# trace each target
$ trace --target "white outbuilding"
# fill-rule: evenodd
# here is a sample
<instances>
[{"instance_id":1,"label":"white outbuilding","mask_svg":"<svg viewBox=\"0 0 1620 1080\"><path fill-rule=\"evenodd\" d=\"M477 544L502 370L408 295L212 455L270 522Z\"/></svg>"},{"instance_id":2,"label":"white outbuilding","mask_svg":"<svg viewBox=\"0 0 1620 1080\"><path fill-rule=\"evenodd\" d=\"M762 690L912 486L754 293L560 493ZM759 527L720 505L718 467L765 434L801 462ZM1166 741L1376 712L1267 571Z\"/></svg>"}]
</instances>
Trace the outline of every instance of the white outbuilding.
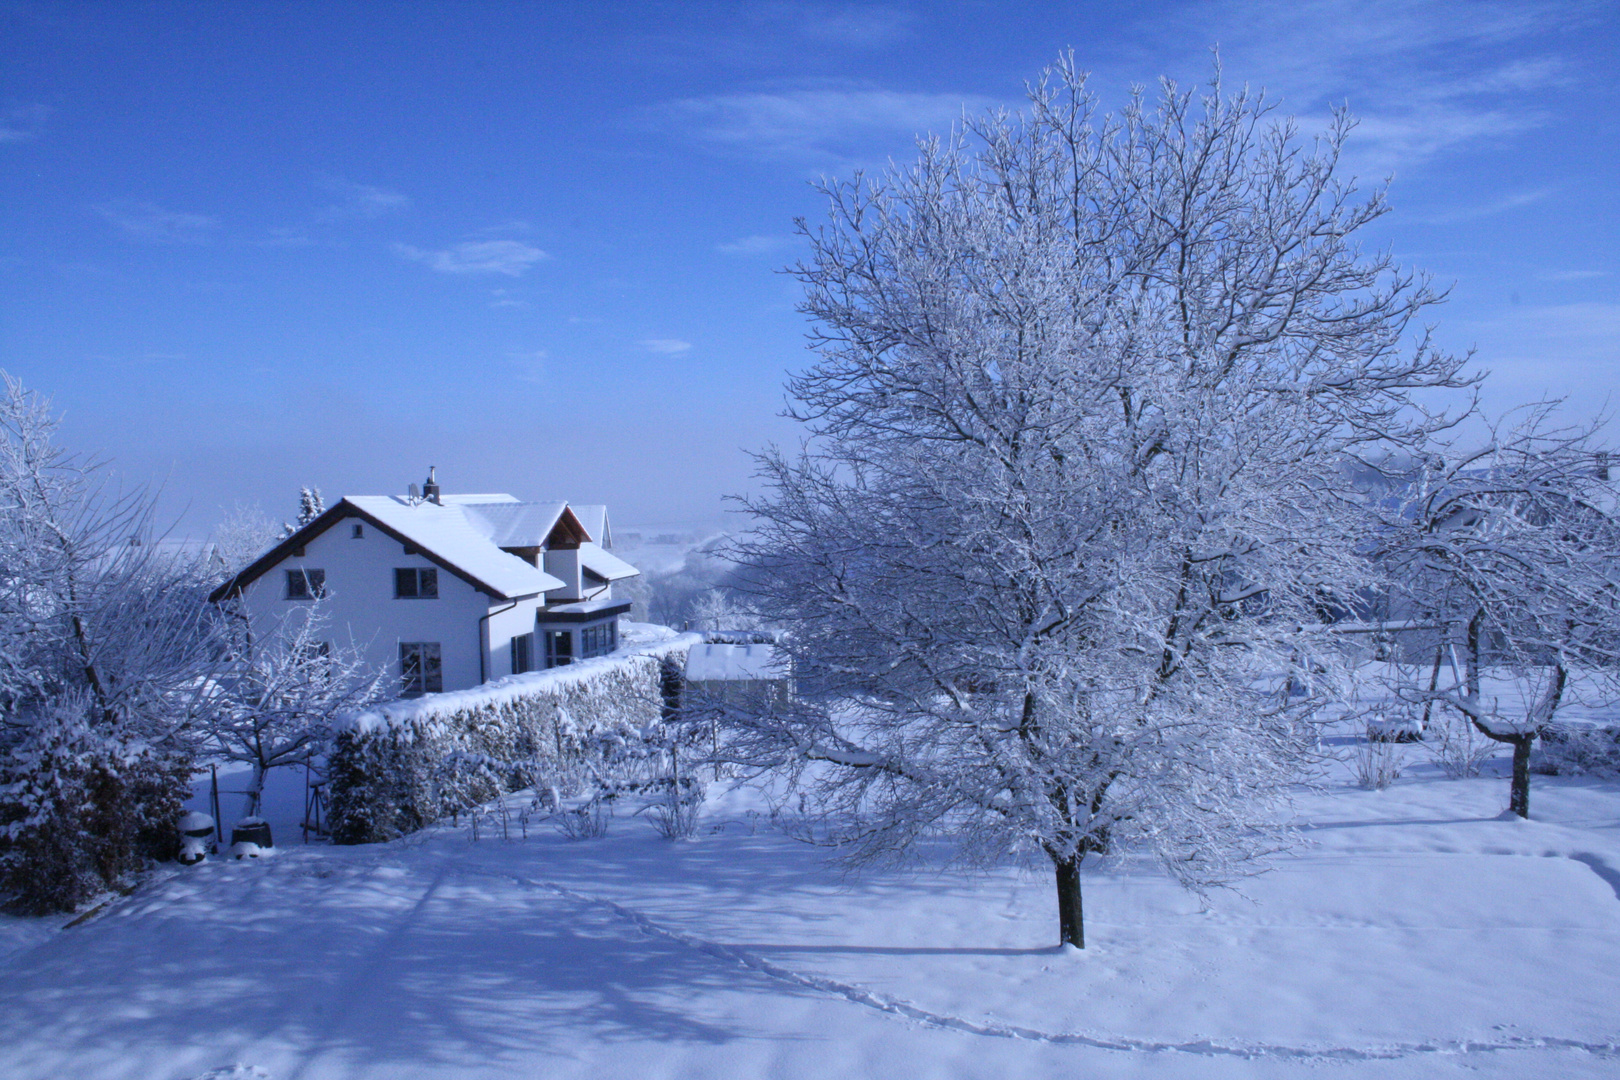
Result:
<instances>
[{"instance_id":1,"label":"white outbuilding","mask_svg":"<svg viewBox=\"0 0 1620 1080\"><path fill-rule=\"evenodd\" d=\"M404 696L466 688L506 675L560 665L613 651L618 645L618 619L632 604L613 596L613 584L640 572L610 552L611 536L605 507L522 501L508 494L442 495L432 473L421 494L347 497L291 534L215 591L213 602L232 605L248 620L256 640L277 632L297 606L319 603L332 639L357 645L371 664L395 670Z\"/></svg>"}]
</instances>

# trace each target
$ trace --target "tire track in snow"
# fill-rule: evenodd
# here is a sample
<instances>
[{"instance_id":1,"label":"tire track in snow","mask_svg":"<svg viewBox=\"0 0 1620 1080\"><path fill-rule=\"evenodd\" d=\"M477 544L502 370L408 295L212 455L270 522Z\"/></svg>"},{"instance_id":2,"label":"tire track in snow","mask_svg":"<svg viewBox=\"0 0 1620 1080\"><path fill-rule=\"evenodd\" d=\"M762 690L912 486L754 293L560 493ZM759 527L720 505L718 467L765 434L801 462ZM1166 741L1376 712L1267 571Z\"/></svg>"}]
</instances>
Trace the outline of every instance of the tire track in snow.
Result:
<instances>
[{"instance_id":1,"label":"tire track in snow","mask_svg":"<svg viewBox=\"0 0 1620 1080\"><path fill-rule=\"evenodd\" d=\"M983 1036L1133 1053L1176 1053L1207 1057L1266 1058L1330 1061L1394 1060L1419 1055L1458 1055L1530 1050L1575 1050L1605 1057L1620 1056L1620 1040L1596 1042L1537 1036L1516 1037L1496 1042L1476 1040L1433 1040L1368 1047L1295 1047L1272 1044L1221 1043L1212 1039L1172 1042L1094 1036L1075 1032L1053 1032L932 1012L913 1003L830 978L794 971L751 953L660 925L641 913L607 898L582 893L559 884L487 869L460 867L465 872L504 879L525 887L547 891L574 902L604 908L648 935L672 941L722 961L733 963L778 981L823 993L887 1014L942 1029Z\"/></svg>"}]
</instances>

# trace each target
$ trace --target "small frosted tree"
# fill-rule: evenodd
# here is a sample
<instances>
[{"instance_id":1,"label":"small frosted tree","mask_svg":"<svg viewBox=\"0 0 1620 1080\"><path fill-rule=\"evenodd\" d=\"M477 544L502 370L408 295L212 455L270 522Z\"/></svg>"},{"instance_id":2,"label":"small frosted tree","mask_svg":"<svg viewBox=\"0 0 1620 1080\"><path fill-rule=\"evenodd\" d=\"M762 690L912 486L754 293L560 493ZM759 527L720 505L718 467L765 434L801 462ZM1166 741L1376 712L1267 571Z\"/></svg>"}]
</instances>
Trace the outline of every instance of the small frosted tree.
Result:
<instances>
[{"instance_id":1,"label":"small frosted tree","mask_svg":"<svg viewBox=\"0 0 1620 1080\"><path fill-rule=\"evenodd\" d=\"M1397 497L1383 501L1387 519L1376 548L1389 593L1407 612L1435 628L1435 655L1426 682L1404 688L1403 696L1429 713L1437 707L1449 709L1489 740L1512 749L1509 810L1521 817L1529 817L1530 753L1562 707L1584 697L1586 704L1608 704L1620 696L1620 523L1612 515L1616 492L1608 475L1607 454L1597 449L1597 428L1558 428L1552 403L1523 408L1511 422L1496 425L1489 440L1472 451L1425 455ZM1497 693L1485 692L1487 674L1499 684ZM1440 679L1447 659L1452 679Z\"/></svg>"},{"instance_id":2,"label":"small frosted tree","mask_svg":"<svg viewBox=\"0 0 1620 1080\"><path fill-rule=\"evenodd\" d=\"M210 543L215 572L222 579L229 578L243 569L286 535L284 529L278 526L256 505L238 505L225 513L211 534Z\"/></svg>"},{"instance_id":3,"label":"small frosted tree","mask_svg":"<svg viewBox=\"0 0 1620 1080\"><path fill-rule=\"evenodd\" d=\"M362 708L386 697L387 673L366 663L362 650L352 644L340 645L332 640L329 622L318 601L292 610L262 641L241 641L228 674L221 680L218 706L212 711L210 728L214 749L224 758L249 764L253 769L243 813L246 818L260 814L266 774L273 768L307 763L326 750L335 718L342 713Z\"/></svg>"},{"instance_id":4,"label":"small frosted tree","mask_svg":"<svg viewBox=\"0 0 1620 1080\"><path fill-rule=\"evenodd\" d=\"M289 536L321 515L325 510L324 502L319 488L312 488L308 486L301 486L299 496L299 511L296 523L286 523L283 528L283 534Z\"/></svg>"},{"instance_id":5,"label":"small frosted tree","mask_svg":"<svg viewBox=\"0 0 1620 1080\"><path fill-rule=\"evenodd\" d=\"M1383 256L1362 254L1354 237L1387 210L1381 190L1362 197L1334 172L1352 123L1341 114L1311 146L1248 92L1188 94L1167 83L1155 103L1137 95L1119 115L1100 117L1070 58L1033 86L1026 115L996 113L923 146L914 165L826 187L829 221L805 232L813 253L798 269L818 361L788 387L809 437L802 457L762 456L767 495L747 502L758 531L738 546L760 614L791 631L798 706L736 722L728 752L738 761L788 768L826 814L827 838L853 859L904 858L924 837L948 835L965 859L999 859L1010 849L1041 853L1055 870L1061 940L1084 946L1079 868L1088 855L1126 848L1154 852L1177 881L1198 890L1228 881L1283 842L1272 812L1312 758L1311 711L1335 694L1342 660L1322 622L1374 581L1363 550L1368 515L1345 481L1349 465L1373 469L1393 451L1419 445L1445 422L1413 406L1412 391L1462 387L1461 363L1407 330L1437 294Z\"/></svg>"}]
</instances>

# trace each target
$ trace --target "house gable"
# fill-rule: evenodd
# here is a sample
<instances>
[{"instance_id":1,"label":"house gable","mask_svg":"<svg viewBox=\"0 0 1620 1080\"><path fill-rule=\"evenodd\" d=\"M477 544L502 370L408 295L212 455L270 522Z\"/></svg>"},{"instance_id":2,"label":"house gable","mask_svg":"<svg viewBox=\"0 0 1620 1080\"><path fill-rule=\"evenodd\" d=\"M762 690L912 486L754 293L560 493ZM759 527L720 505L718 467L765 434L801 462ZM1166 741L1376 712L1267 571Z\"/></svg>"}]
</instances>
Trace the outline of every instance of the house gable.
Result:
<instances>
[{"instance_id":1,"label":"house gable","mask_svg":"<svg viewBox=\"0 0 1620 1080\"><path fill-rule=\"evenodd\" d=\"M417 538L413 538L348 500L344 499L282 541L210 594L210 600L215 603L241 594L242 590L337 524L349 518L357 518L398 542L406 549L427 559L485 594L498 599L512 599L540 594L543 590L513 594L501 590L471 574L455 562L437 552Z\"/></svg>"}]
</instances>

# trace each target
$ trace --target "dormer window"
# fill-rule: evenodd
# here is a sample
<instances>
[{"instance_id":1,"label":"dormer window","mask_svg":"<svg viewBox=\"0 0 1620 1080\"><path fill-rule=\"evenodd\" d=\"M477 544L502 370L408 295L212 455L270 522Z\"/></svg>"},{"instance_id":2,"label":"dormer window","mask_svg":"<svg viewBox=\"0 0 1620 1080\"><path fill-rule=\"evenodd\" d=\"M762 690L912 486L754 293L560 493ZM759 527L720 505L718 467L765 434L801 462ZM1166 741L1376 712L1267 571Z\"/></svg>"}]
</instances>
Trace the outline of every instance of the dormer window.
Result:
<instances>
[{"instance_id":1,"label":"dormer window","mask_svg":"<svg viewBox=\"0 0 1620 1080\"><path fill-rule=\"evenodd\" d=\"M325 596L325 572L321 569L295 569L286 571L286 600L314 600Z\"/></svg>"},{"instance_id":2,"label":"dormer window","mask_svg":"<svg viewBox=\"0 0 1620 1080\"><path fill-rule=\"evenodd\" d=\"M437 579L437 568L396 568L394 572L395 578L395 598L438 598Z\"/></svg>"}]
</instances>

